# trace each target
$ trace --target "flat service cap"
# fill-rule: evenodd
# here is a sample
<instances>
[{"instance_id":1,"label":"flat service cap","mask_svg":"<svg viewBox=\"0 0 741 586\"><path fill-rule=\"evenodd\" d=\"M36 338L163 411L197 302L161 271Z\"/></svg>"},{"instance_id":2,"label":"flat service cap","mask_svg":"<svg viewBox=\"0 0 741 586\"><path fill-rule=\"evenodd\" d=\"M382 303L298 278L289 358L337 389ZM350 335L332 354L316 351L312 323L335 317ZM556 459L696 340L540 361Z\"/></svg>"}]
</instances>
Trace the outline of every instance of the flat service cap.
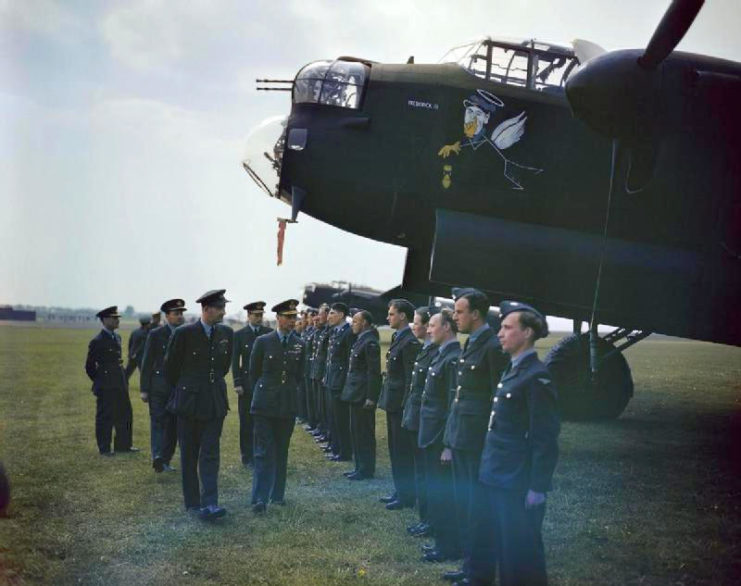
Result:
<instances>
[{"instance_id":1,"label":"flat service cap","mask_svg":"<svg viewBox=\"0 0 741 586\"><path fill-rule=\"evenodd\" d=\"M273 306L271 310L277 314L285 316L295 316L298 314L297 307L300 302L294 299L289 299Z\"/></svg>"},{"instance_id":2,"label":"flat service cap","mask_svg":"<svg viewBox=\"0 0 741 586\"><path fill-rule=\"evenodd\" d=\"M224 293L227 291L224 289L217 290L212 290L205 293L195 301L199 303L204 306L224 307L229 300L225 298Z\"/></svg>"}]
</instances>

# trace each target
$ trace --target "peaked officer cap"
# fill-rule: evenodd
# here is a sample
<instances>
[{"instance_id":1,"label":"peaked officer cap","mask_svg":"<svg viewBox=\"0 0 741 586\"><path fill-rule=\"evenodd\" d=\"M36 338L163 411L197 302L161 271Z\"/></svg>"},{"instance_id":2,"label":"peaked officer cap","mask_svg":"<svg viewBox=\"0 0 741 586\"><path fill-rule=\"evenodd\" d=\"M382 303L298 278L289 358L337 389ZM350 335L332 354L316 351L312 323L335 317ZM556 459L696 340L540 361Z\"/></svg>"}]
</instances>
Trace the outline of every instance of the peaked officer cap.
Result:
<instances>
[{"instance_id":1,"label":"peaked officer cap","mask_svg":"<svg viewBox=\"0 0 741 586\"><path fill-rule=\"evenodd\" d=\"M350 314L349 313L349 309L348 305L343 302L336 302L331 305L331 309L337 311L341 312L346 315Z\"/></svg>"},{"instance_id":2,"label":"peaked officer cap","mask_svg":"<svg viewBox=\"0 0 741 586\"><path fill-rule=\"evenodd\" d=\"M272 307L271 311L275 312L277 314L285 316L294 316L298 314L297 307L300 302L294 299L289 299L278 304Z\"/></svg>"},{"instance_id":3,"label":"peaked officer cap","mask_svg":"<svg viewBox=\"0 0 741 586\"><path fill-rule=\"evenodd\" d=\"M96 315L96 317L102 319L108 317L122 317L118 312L117 306L111 306L99 311Z\"/></svg>"},{"instance_id":4,"label":"peaked officer cap","mask_svg":"<svg viewBox=\"0 0 741 586\"><path fill-rule=\"evenodd\" d=\"M230 302L225 298L224 294L226 290L224 289L217 290L212 290L205 293L195 301L199 303L204 306L224 307L227 302Z\"/></svg>"},{"instance_id":5,"label":"peaked officer cap","mask_svg":"<svg viewBox=\"0 0 741 586\"><path fill-rule=\"evenodd\" d=\"M185 311L186 309L184 299L171 299L165 302L161 306L161 311L166 313L170 311L179 310Z\"/></svg>"},{"instance_id":6,"label":"peaked officer cap","mask_svg":"<svg viewBox=\"0 0 741 586\"><path fill-rule=\"evenodd\" d=\"M249 303L243 306L243 309L247 310L248 313L263 313L266 305L265 301L258 301L256 302Z\"/></svg>"}]
</instances>

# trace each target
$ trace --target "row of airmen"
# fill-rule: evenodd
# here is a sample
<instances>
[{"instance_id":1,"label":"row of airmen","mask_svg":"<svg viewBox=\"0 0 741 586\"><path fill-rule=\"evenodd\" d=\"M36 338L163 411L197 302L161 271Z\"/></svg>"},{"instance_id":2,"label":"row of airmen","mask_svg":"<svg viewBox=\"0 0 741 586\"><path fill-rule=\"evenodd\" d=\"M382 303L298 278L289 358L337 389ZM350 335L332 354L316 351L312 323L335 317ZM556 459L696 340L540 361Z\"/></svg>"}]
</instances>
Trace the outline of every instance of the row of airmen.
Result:
<instances>
[{"instance_id":1,"label":"row of airmen","mask_svg":"<svg viewBox=\"0 0 741 586\"><path fill-rule=\"evenodd\" d=\"M239 433L244 463L254 465L252 501L254 511L264 511L268 502L283 504L288 446L297 413L305 420L307 429L330 441L325 449L338 461L354 455L356 467L347 474L352 480L373 476L375 461L375 401L386 414L394 493L381 499L392 510L417 505L421 523L407 529L417 536L434 535L434 545L423 546L427 562L462 558L464 566L443 576L459 584L488 583L498 571L502 584L545 583L545 564L540 530L557 457L558 422L555 392L548 373L532 347L536 339L547 335L546 319L531 306L514 302L501 303L502 326L498 335L485 323L490 304L484 294L474 289L455 290L455 311L444 310L431 316L425 308L414 309L405 299L389 303L388 323L395 332L386 359L386 374L380 394L380 348L371 315L363 311L353 314L352 327L345 323L348 309L341 304L308 312L295 332L298 301L289 300L274 307L278 324L277 332L260 332L263 307L248 308L248 326L238 333L232 348L231 329L219 324L224 313L224 290L210 292L197 300L203 305L201 321L173 330L161 367L170 389L165 411L176 414L186 508L209 520L226 514L217 504L218 444L227 404L224 377L233 361L236 390L240 398L240 427L253 430ZM459 331L469 336L462 351L456 335ZM207 345L195 343L206 334Z\"/></svg>"}]
</instances>

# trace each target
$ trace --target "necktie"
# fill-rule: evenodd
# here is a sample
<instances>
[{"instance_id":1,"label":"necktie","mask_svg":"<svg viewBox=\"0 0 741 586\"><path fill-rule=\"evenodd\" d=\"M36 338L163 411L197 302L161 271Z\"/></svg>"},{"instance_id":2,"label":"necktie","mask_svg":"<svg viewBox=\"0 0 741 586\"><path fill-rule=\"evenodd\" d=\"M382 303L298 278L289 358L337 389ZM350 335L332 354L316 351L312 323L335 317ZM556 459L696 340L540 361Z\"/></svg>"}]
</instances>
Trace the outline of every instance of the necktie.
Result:
<instances>
[{"instance_id":1,"label":"necktie","mask_svg":"<svg viewBox=\"0 0 741 586\"><path fill-rule=\"evenodd\" d=\"M287 336L283 336L282 339L282 346L284 350L287 348Z\"/></svg>"},{"instance_id":2,"label":"necktie","mask_svg":"<svg viewBox=\"0 0 741 586\"><path fill-rule=\"evenodd\" d=\"M470 339L470 335L466 340L464 344L464 348L463 350L464 354L467 350L469 345Z\"/></svg>"},{"instance_id":3,"label":"necktie","mask_svg":"<svg viewBox=\"0 0 741 586\"><path fill-rule=\"evenodd\" d=\"M392 335L391 341L394 342L398 334L398 332L394 332Z\"/></svg>"}]
</instances>

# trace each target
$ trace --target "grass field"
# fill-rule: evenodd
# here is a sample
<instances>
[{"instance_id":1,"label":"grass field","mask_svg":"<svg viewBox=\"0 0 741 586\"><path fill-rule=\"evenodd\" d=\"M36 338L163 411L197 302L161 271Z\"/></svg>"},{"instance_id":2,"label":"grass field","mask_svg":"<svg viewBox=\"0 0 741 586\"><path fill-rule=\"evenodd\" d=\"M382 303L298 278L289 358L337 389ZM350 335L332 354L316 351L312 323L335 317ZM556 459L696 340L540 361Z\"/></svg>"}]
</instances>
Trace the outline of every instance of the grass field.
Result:
<instances>
[{"instance_id":1,"label":"grass field","mask_svg":"<svg viewBox=\"0 0 741 586\"><path fill-rule=\"evenodd\" d=\"M0 326L0 456L11 476L13 495L8 519L0 519L0 582L11 584L317 584L442 584L438 574L452 565L433 566L419 562L419 541L405 536L404 527L415 519L411 511L387 512L375 499L390 490L384 415L378 413L379 475L368 483L349 483L339 475L348 465L327 463L305 433L297 427L291 445L286 508L274 507L265 516L255 517L247 507L252 474L239 465L237 416L233 412L227 417L222 438L220 495L230 514L219 524L206 525L183 514L179 474L153 474L149 463L147 410L138 398L138 382L132 385L135 443L143 452L109 459L99 458L94 440L94 400L83 367L87 344L94 330ZM620 419L609 424L563 424L561 454L545 524L545 541L552 585L631 584L737 584L741 574L741 349L701 343L648 339L627 351L636 384L636 396Z\"/></svg>"}]
</instances>

